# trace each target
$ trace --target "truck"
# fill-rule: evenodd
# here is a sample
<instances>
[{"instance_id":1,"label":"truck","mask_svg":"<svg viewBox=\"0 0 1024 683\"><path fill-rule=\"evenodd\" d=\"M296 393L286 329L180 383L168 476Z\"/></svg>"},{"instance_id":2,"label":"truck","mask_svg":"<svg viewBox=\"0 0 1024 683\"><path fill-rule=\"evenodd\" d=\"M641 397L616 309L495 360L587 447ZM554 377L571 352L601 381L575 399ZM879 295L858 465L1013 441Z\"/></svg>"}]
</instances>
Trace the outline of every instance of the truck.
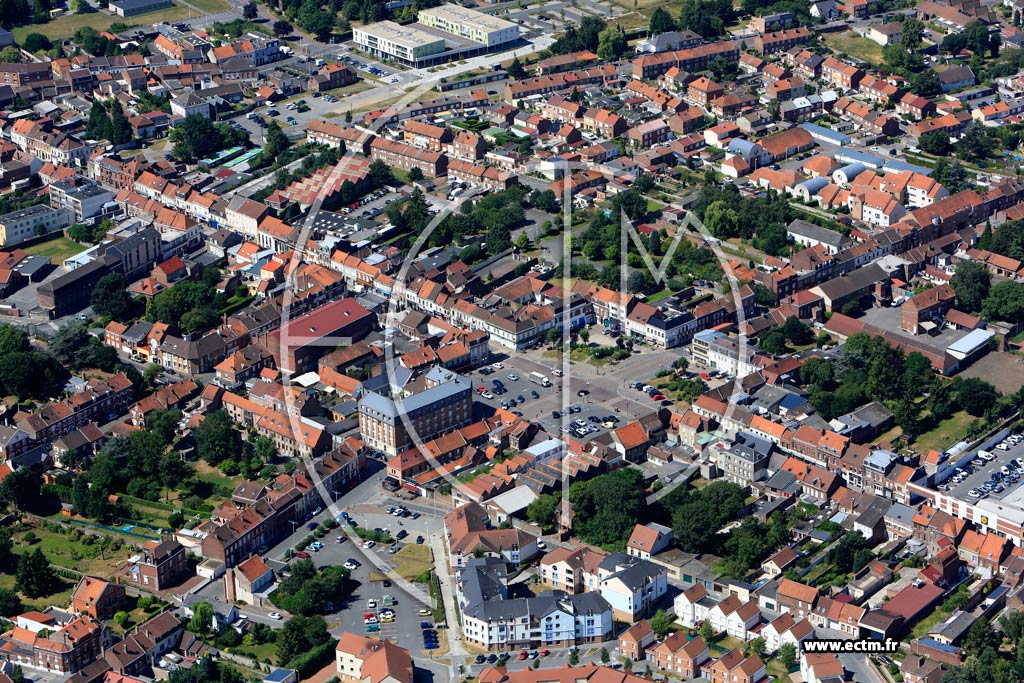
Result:
<instances>
[{"instance_id":1,"label":"truck","mask_svg":"<svg viewBox=\"0 0 1024 683\"><path fill-rule=\"evenodd\" d=\"M540 373L536 372L532 372L529 376L529 381L533 383L538 384L544 387L551 387L551 381L544 375Z\"/></svg>"}]
</instances>

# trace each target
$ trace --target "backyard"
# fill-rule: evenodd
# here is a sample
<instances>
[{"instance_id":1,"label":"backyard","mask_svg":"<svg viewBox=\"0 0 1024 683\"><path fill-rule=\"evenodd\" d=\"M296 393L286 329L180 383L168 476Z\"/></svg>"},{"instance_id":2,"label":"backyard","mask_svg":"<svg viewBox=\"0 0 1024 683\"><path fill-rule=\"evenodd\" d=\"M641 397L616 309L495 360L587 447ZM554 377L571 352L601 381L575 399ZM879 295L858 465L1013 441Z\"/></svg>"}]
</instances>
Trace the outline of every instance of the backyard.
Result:
<instances>
[{"instance_id":1,"label":"backyard","mask_svg":"<svg viewBox=\"0 0 1024 683\"><path fill-rule=\"evenodd\" d=\"M957 412L931 430L919 436L914 445L916 451L923 453L930 449L944 450L955 443L965 438L968 433L968 427L976 419L963 410Z\"/></svg>"},{"instance_id":2,"label":"backyard","mask_svg":"<svg viewBox=\"0 0 1024 683\"><path fill-rule=\"evenodd\" d=\"M830 35L824 38L824 42L832 49L858 59L874 64L879 64L883 62L883 50L882 46L867 38L848 32Z\"/></svg>"},{"instance_id":3,"label":"backyard","mask_svg":"<svg viewBox=\"0 0 1024 683\"><path fill-rule=\"evenodd\" d=\"M66 258L81 252L88 247L61 235L60 235L41 243L22 249L30 255L46 257L50 259L51 265L60 266Z\"/></svg>"}]
</instances>

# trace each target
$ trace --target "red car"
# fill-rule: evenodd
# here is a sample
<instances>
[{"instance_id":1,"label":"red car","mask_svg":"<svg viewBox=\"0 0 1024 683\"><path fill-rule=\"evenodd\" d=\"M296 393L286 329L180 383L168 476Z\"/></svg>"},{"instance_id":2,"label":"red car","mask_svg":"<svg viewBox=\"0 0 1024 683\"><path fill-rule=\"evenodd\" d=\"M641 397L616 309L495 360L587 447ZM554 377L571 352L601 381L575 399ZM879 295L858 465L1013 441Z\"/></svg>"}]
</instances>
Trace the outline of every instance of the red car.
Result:
<instances>
[{"instance_id":1,"label":"red car","mask_svg":"<svg viewBox=\"0 0 1024 683\"><path fill-rule=\"evenodd\" d=\"M302 559L309 559L310 555L306 552L304 551L300 551L295 553L295 557Z\"/></svg>"},{"instance_id":2,"label":"red car","mask_svg":"<svg viewBox=\"0 0 1024 683\"><path fill-rule=\"evenodd\" d=\"M660 401L664 399L665 398L663 394L657 393L652 396L653 401Z\"/></svg>"},{"instance_id":3,"label":"red car","mask_svg":"<svg viewBox=\"0 0 1024 683\"><path fill-rule=\"evenodd\" d=\"M539 652L542 657L546 657L550 655L550 654L549 650L545 649L544 649Z\"/></svg>"},{"instance_id":4,"label":"red car","mask_svg":"<svg viewBox=\"0 0 1024 683\"><path fill-rule=\"evenodd\" d=\"M521 651L518 657L519 660L523 660L527 659L528 655L528 651L524 650L522 651Z\"/></svg>"}]
</instances>

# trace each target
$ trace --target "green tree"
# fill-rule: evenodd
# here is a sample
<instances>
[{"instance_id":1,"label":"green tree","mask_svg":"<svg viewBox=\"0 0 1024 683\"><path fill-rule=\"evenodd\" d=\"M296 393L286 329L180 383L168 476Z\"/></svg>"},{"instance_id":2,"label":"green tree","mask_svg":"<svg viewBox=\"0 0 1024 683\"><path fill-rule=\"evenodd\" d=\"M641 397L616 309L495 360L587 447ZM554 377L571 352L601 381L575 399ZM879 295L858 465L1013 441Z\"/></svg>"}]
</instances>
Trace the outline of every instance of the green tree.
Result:
<instances>
[{"instance_id":1,"label":"green tree","mask_svg":"<svg viewBox=\"0 0 1024 683\"><path fill-rule=\"evenodd\" d=\"M286 622L277 635L276 642L279 664L285 665L298 655L327 642L332 638L322 617L318 616L307 617L303 616L294 616Z\"/></svg>"},{"instance_id":2,"label":"green tree","mask_svg":"<svg viewBox=\"0 0 1024 683\"><path fill-rule=\"evenodd\" d=\"M645 487L640 472L632 469L621 469L586 481L575 482L569 489L568 497L575 514L575 530L584 541L607 548L623 548L645 504Z\"/></svg>"},{"instance_id":3,"label":"green tree","mask_svg":"<svg viewBox=\"0 0 1024 683\"><path fill-rule=\"evenodd\" d=\"M424 177L423 171L418 167L412 167L407 174L407 178L410 183L416 183L422 181Z\"/></svg>"},{"instance_id":4,"label":"green tree","mask_svg":"<svg viewBox=\"0 0 1024 683\"><path fill-rule=\"evenodd\" d=\"M32 550L22 554L18 562L17 575L17 584L22 594L31 599L40 598L50 595L58 585L59 581L50 564L43 554L40 548L36 547Z\"/></svg>"},{"instance_id":5,"label":"green tree","mask_svg":"<svg viewBox=\"0 0 1024 683\"><path fill-rule=\"evenodd\" d=\"M788 341L793 344L799 346L809 344L814 340L814 334L810 327L794 316L790 316L785 322L782 328L783 333Z\"/></svg>"},{"instance_id":6,"label":"green tree","mask_svg":"<svg viewBox=\"0 0 1024 683\"><path fill-rule=\"evenodd\" d=\"M95 101L92 105L86 129L86 135L89 139L100 140L110 140L112 136L112 125L108 113L104 107L99 101Z\"/></svg>"},{"instance_id":7,"label":"green tree","mask_svg":"<svg viewBox=\"0 0 1024 683\"><path fill-rule=\"evenodd\" d=\"M195 634L202 636L211 633L213 629L214 611L211 604L205 601L196 602L192 607L192 616L188 625L188 629Z\"/></svg>"},{"instance_id":8,"label":"green tree","mask_svg":"<svg viewBox=\"0 0 1024 683\"><path fill-rule=\"evenodd\" d=\"M937 156L947 156L952 150L952 144L950 143L948 134L941 131L933 131L921 135L919 139L918 145L921 150L929 154Z\"/></svg>"},{"instance_id":9,"label":"green tree","mask_svg":"<svg viewBox=\"0 0 1024 683\"><path fill-rule=\"evenodd\" d=\"M761 336L758 344L761 349L771 354L778 355L786 353L788 350L786 343L786 337L783 331L779 328L774 328L769 330Z\"/></svg>"},{"instance_id":10,"label":"green tree","mask_svg":"<svg viewBox=\"0 0 1024 683\"><path fill-rule=\"evenodd\" d=\"M182 414L180 410L172 409L164 409L160 410L154 410L147 415L145 420L147 429L158 437L165 446L171 444L175 437L178 423L181 420Z\"/></svg>"},{"instance_id":11,"label":"green tree","mask_svg":"<svg viewBox=\"0 0 1024 683\"><path fill-rule=\"evenodd\" d=\"M601 663L607 664L610 660L610 655L607 648L602 647L599 654Z\"/></svg>"},{"instance_id":12,"label":"green tree","mask_svg":"<svg viewBox=\"0 0 1024 683\"><path fill-rule=\"evenodd\" d=\"M925 68L916 73L912 74L909 81L911 91L915 94L924 97L933 97L937 95L941 92L941 83L937 74L933 69ZM948 135L946 141L948 146Z\"/></svg>"},{"instance_id":13,"label":"green tree","mask_svg":"<svg viewBox=\"0 0 1024 683\"><path fill-rule=\"evenodd\" d=\"M662 638L668 634L673 628L673 620L663 609L659 609L650 619L650 624L651 628L658 637Z\"/></svg>"},{"instance_id":14,"label":"green tree","mask_svg":"<svg viewBox=\"0 0 1024 683\"><path fill-rule=\"evenodd\" d=\"M783 667L788 670L796 666L797 662L797 655L796 646L791 643L785 643L780 645L778 654L779 660Z\"/></svg>"},{"instance_id":15,"label":"green tree","mask_svg":"<svg viewBox=\"0 0 1024 683\"><path fill-rule=\"evenodd\" d=\"M995 154L998 144L996 140L988 134L986 127L977 121L972 121L965 129L960 139L956 145L956 151L958 156L966 160L977 160L990 158Z\"/></svg>"},{"instance_id":16,"label":"green tree","mask_svg":"<svg viewBox=\"0 0 1024 683\"><path fill-rule=\"evenodd\" d=\"M39 24L46 23L50 20L50 12L52 8L50 0L34 0L33 5L33 23Z\"/></svg>"},{"instance_id":17,"label":"green tree","mask_svg":"<svg viewBox=\"0 0 1024 683\"><path fill-rule=\"evenodd\" d=\"M22 603L16 591L9 589L0 589L0 615L6 618L10 618L21 614L24 610Z\"/></svg>"},{"instance_id":18,"label":"green tree","mask_svg":"<svg viewBox=\"0 0 1024 683\"><path fill-rule=\"evenodd\" d=\"M675 21L669 13L661 6L657 6L651 15L649 28L652 35L656 35L675 30Z\"/></svg>"},{"instance_id":19,"label":"green tree","mask_svg":"<svg viewBox=\"0 0 1024 683\"><path fill-rule=\"evenodd\" d=\"M40 33L29 33L22 42L22 46L27 52L35 53L48 50L52 48L52 43L48 37Z\"/></svg>"},{"instance_id":20,"label":"green tree","mask_svg":"<svg viewBox=\"0 0 1024 683\"><path fill-rule=\"evenodd\" d=\"M293 28L291 23L285 20L277 20L273 22L272 29L276 36L284 36L288 35L292 32Z\"/></svg>"},{"instance_id":21,"label":"green tree","mask_svg":"<svg viewBox=\"0 0 1024 683\"><path fill-rule=\"evenodd\" d=\"M40 482L37 474L28 467L20 467L6 476L0 484L0 499L9 504L19 511L28 512L38 509L40 501Z\"/></svg>"},{"instance_id":22,"label":"green tree","mask_svg":"<svg viewBox=\"0 0 1024 683\"><path fill-rule=\"evenodd\" d=\"M577 648L573 648L570 650L569 661L569 666L577 666L579 663L579 653Z\"/></svg>"},{"instance_id":23,"label":"green tree","mask_svg":"<svg viewBox=\"0 0 1024 683\"><path fill-rule=\"evenodd\" d=\"M276 160L284 151L288 149L291 143L283 132L279 124L276 120L272 119L265 130L264 149L263 154L266 154L268 160Z\"/></svg>"},{"instance_id":24,"label":"green tree","mask_svg":"<svg viewBox=\"0 0 1024 683\"><path fill-rule=\"evenodd\" d=\"M978 417L984 416L987 411L994 407L999 396L998 392L993 385L978 378L967 378L958 383L956 394L957 404L971 415Z\"/></svg>"},{"instance_id":25,"label":"green tree","mask_svg":"<svg viewBox=\"0 0 1024 683\"><path fill-rule=\"evenodd\" d=\"M126 284L123 276L119 273L109 273L101 278L94 287L90 297L90 303L93 309L98 315L112 318L121 321L132 310L133 302L126 290Z\"/></svg>"},{"instance_id":26,"label":"green tree","mask_svg":"<svg viewBox=\"0 0 1024 683\"><path fill-rule=\"evenodd\" d=\"M241 448L241 438L239 432L235 430L227 411L219 410L208 414L194 433L198 455L211 465L215 466L239 453Z\"/></svg>"},{"instance_id":27,"label":"green tree","mask_svg":"<svg viewBox=\"0 0 1024 683\"><path fill-rule=\"evenodd\" d=\"M749 642L748 651L752 654L757 656L763 660L766 657L767 649L765 638L760 636Z\"/></svg>"},{"instance_id":28,"label":"green tree","mask_svg":"<svg viewBox=\"0 0 1024 683\"><path fill-rule=\"evenodd\" d=\"M958 307L967 312L976 312L980 311L985 300L989 293L991 285L991 276L985 265L977 261L962 261L957 265L955 273L951 280L951 286L956 296Z\"/></svg>"},{"instance_id":29,"label":"green tree","mask_svg":"<svg viewBox=\"0 0 1024 683\"><path fill-rule=\"evenodd\" d=\"M30 350L29 338L24 331L17 327L6 323L0 323L0 357L8 354L23 353Z\"/></svg>"},{"instance_id":30,"label":"green tree","mask_svg":"<svg viewBox=\"0 0 1024 683\"><path fill-rule=\"evenodd\" d=\"M110 142L116 145L124 144L130 142L133 136L132 128L119 101L115 99L110 106L110 113L111 133Z\"/></svg>"},{"instance_id":31,"label":"green tree","mask_svg":"<svg viewBox=\"0 0 1024 683\"><path fill-rule=\"evenodd\" d=\"M607 61L613 61L618 59L624 53L627 46L627 42L624 30L620 27L608 27L599 33L599 43L596 51L599 57Z\"/></svg>"},{"instance_id":32,"label":"green tree","mask_svg":"<svg viewBox=\"0 0 1024 683\"><path fill-rule=\"evenodd\" d=\"M191 162L217 151L223 147L223 140L221 132L210 119L198 114L188 116L171 129L169 138L173 146L172 155L180 161Z\"/></svg>"},{"instance_id":33,"label":"green tree","mask_svg":"<svg viewBox=\"0 0 1024 683\"><path fill-rule=\"evenodd\" d=\"M322 10L318 0L305 0L299 9L297 16L298 21L304 30L315 35L319 41L324 42L329 38L334 26L334 15Z\"/></svg>"},{"instance_id":34,"label":"green tree","mask_svg":"<svg viewBox=\"0 0 1024 683\"><path fill-rule=\"evenodd\" d=\"M992 287L982 306L982 316L987 320L998 320L1016 323L1024 321L1024 285L1011 280L1005 280Z\"/></svg>"},{"instance_id":35,"label":"green tree","mask_svg":"<svg viewBox=\"0 0 1024 683\"><path fill-rule=\"evenodd\" d=\"M522 64L516 56L506 69L506 71L512 80L523 80L526 76L526 71Z\"/></svg>"},{"instance_id":36,"label":"green tree","mask_svg":"<svg viewBox=\"0 0 1024 683\"><path fill-rule=\"evenodd\" d=\"M698 629L698 635L702 638L707 642L712 640L714 636L714 632L709 619L704 620Z\"/></svg>"},{"instance_id":37,"label":"green tree","mask_svg":"<svg viewBox=\"0 0 1024 683\"><path fill-rule=\"evenodd\" d=\"M250 21L256 19L258 14L257 5L253 2L247 2L243 7L243 18Z\"/></svg>"}]
</instances>

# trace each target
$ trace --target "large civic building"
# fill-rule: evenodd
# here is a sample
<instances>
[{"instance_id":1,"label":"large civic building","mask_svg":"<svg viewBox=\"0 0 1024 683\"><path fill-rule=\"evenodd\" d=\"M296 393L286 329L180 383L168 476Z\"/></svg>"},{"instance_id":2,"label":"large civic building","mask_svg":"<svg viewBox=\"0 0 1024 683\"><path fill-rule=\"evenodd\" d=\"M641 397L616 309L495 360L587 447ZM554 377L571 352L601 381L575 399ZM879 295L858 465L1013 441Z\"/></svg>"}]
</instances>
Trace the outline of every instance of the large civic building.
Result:
<instances>
[{"instance_id":1,"label":"large civic building","mask_svg":"<svg viewBox=\"0 0 1024 683\"><path fill-rule=\"evenodd\" d=\"M450 3L419 11L417 24L401 25L391 21L383 21L366 26L353 28L353 40L357 46L376 57L393 60L414 67L424 67L513 47L519 41L519 26L515 23L484 13Z\"/></svg>"},{"instance_id":2,"label":"large civic building","mask_svg":"<svg viewBox=\"0 0 1024 683\"><path fill-rule=\"evenodd\" d=\"M471 9L449 3L435 7L421 10L418 15L419 22L424 25L483 45L493 49L513 43L519 39L519 27L515 23Z\"/></svg>"},{"instance_id":3,"label":"large civic building","mask_svg":"<svg viewBox=\"0 0 1024 683\"><path fill-rule=\"evenodd\" d=\"M446 51L446 42L443 37L418 29L414 25L403 26L392 21L383 21L362 27L353 27L353 40L359 47L377 57L393 59L404 64L416 66L428 63L430 57Z\"/></svg>"},{"instance_id":4,"label":"large civic building","mask_svg":"<svg viewBox=\"0 0 1024 683\"><path fill-rule=\"evenodd\" d=\"M392 385L386 373L363 383L364 394L358 403L360 436L370 448L394 456L440 435L470 424L472 416L472 385L468 378L440 367L434 367L424 375L400 387ZM405 373L404 368L396 368L395 373Z\"/></svg>"}]
</instances>

